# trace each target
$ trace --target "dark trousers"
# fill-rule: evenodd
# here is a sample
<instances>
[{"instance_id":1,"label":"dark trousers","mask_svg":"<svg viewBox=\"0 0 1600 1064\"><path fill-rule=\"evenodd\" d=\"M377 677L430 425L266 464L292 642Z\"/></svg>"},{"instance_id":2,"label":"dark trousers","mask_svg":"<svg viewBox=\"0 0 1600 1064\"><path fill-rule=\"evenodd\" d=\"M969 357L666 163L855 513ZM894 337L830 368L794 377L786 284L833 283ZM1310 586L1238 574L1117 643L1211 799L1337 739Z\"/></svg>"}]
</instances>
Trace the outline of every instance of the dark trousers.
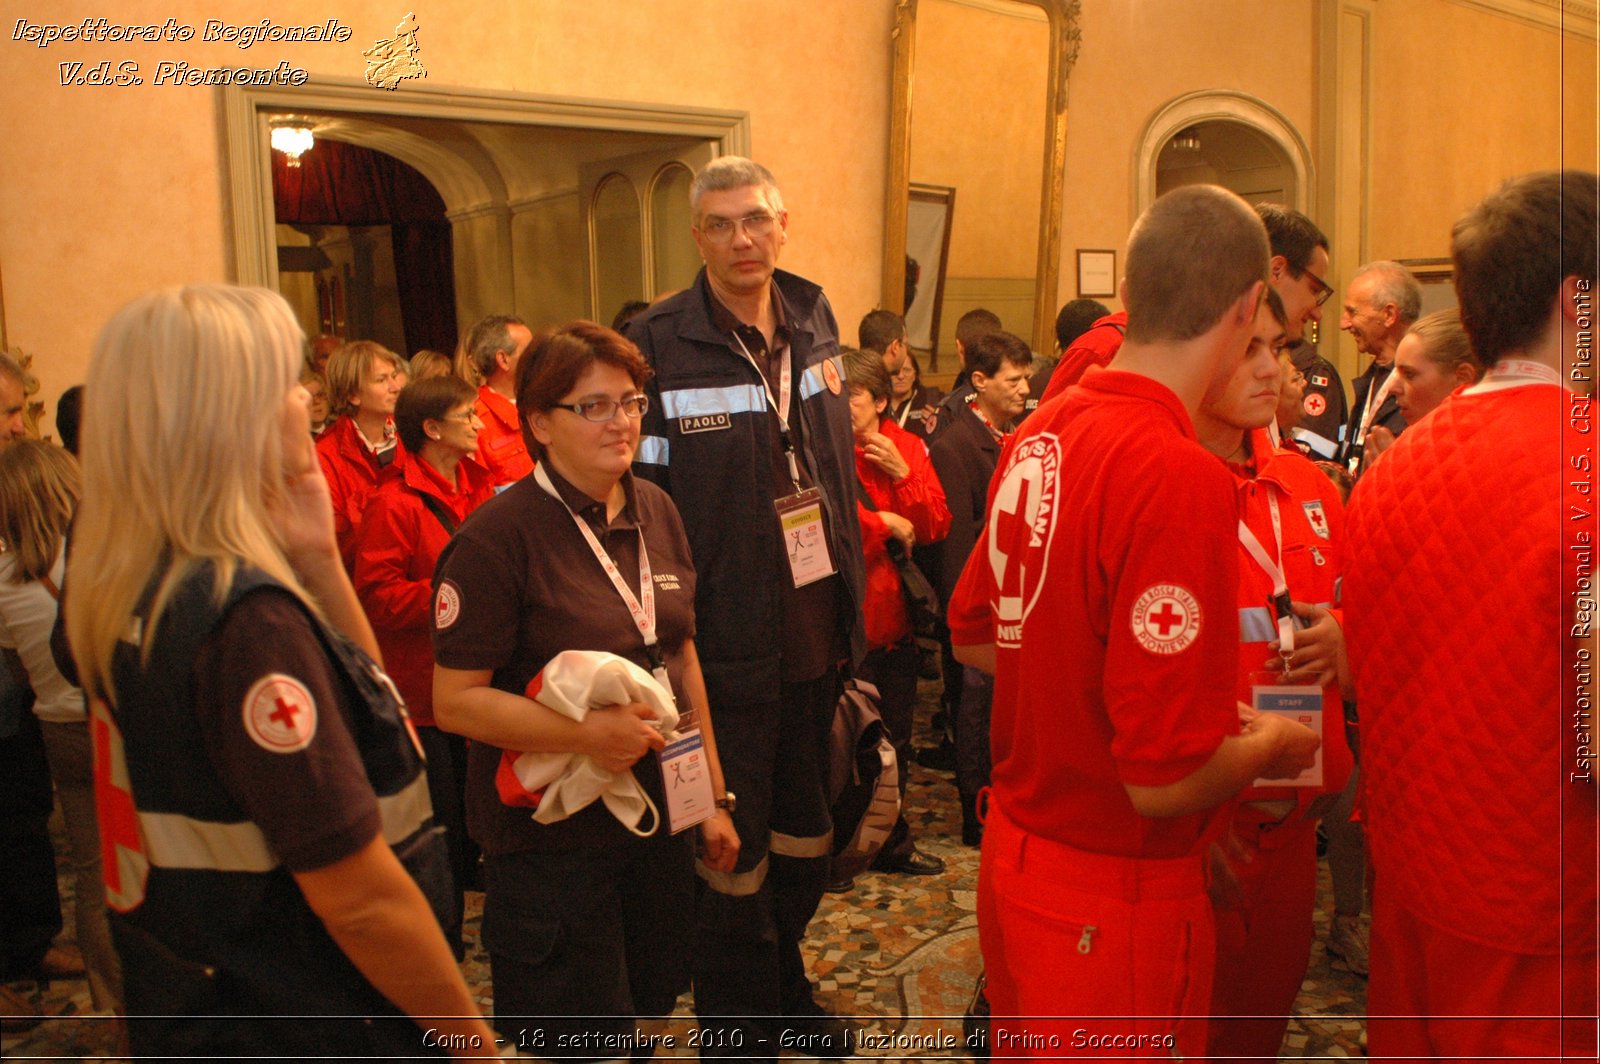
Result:
<instances>
[{"instance_id":1,"label":"dark trousers","mask_svg":"<svg viewBox=\"0 0 1600 1064\"><path fill-rule=\"evenodd\" d=\"M965 669L958 711L957 742L957 785L964 802L973 802L981 789L989 785L991 773L990 727L994 683L993 677L968 665Z\"/></svg>"},{"instance_id":2,"label":"dark trousers","mask_svg":"<svg viewBox=\"0 0 1600 1064\"><path fill-rule=\"evenodd\" d=\"M914 759L912 736L917 690L919 652L916 642L910 638L892 647L876 648L868 653L859 670L860 678L874 684L880 692L880 715L895 751L899 767L899 786L902 803L902 813L880 852L879 862L909 855L914 844L903 810L910 769Z\"/></svg>"},{"instance_id":3,"label":"dark trousers","mask_svg":"<svg viewBox=\"0 0 1600 1064\"><path fill-rule=\"evenodd\" d=\"M443 930L457 960L464 958L462 934L465 889L476 889L479 850L467 835L465 819L466 742L464 738L427 725L417 725L416 730L427 760L427 781L436 824L444 827L452 880L452 906Z\"/></svg>"},{"instance_id":4,"label":"dark trousers","mask_svg":"<svg viewBox=\"0 0 1600 1064\"><path fill-rule=\"evenodd\" d=\"M653 836L612 846L557 853L527 851L484 858L485 899L481 936L490 955L496 1031L530 1055L565 1059L609 1059L628 1054L581 1041L603 1034L622 1038L634 1032L636 1020L669 1016L680 993L688 988L694 884L690 833L671 836L663 826ZM565 1050L557 1044L564 1035L570 1043Z\"/></svg>"},{"instance_id":5,"label":"dark trousers","mask_svg":"<svg viewBox=\"0 0 1600 1064\"><path fill-rule=\"evenodd\" d=\"M828 735L842 685L833 671L814 681L783 684L779 702L716 705L714 725L726 785L738 798L733 820L742 845L733 873L716 873L701 867L694 967L695 1005L705 1037L701 1056L760 1054L769 1047L774 1057L781 1025L771 1017L810 1011L815 1008L799 947L822 896L830 866L832 828L826 793L829 764Z\"/></svg>"},{"instance_id":6,"label":"dark trousers","mask_svg":"<svg viewBox=\"0 0 1600 1064\"><path fill-rule=\"evenodd\" d=\"M14 733L0 740L0 914L0 977L8 980L33 975L63 925L54 854L48 824L53 805L52 784L39 722L26 704L10 718L16 723Z\"/></svg>"}]
</instances>

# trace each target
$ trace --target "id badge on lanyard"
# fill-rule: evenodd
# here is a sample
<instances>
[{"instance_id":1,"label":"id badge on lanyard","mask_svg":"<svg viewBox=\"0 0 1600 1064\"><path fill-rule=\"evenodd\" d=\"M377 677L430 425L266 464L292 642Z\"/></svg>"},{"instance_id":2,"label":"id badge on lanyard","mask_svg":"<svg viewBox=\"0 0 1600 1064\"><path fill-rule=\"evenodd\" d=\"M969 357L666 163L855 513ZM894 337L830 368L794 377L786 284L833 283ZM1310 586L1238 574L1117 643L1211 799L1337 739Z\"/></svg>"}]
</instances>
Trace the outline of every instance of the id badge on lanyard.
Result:
<instances>
[{"instance_id":1,"label":"id badge on lanyard","mask_svg":"<svg viewBox=\"0 0 1600 1064\"><path fill-rule=\"evenodd\" d=\"M1267 555L1264 547L1242 519L1237 531L1242 545L1273 581L1273 595L1269 603L1276 625L1283 671L1259 670L1251 674L1251 705L1258 711L1284 715L1312 730L1320 741L1323 736L1324 692L1321 686L1284 683L1289 653L1293 651L1295 626L1290 597L1282 567L1282 542L1281 519L1276 488L1269 484L1261 484L1267 493L1278 558ZM1319 744L1313 765L1294 777L1285 779L1256 779L1254 786L1301 787L1320 787L1323 782L1322 749Z\"/></svg>"},{"instance_id":2,"label":"id badge on lanyard","mask_svg":"<svg viewBox=\"0 0 1600 1064\"><path fill-rule=\"evenodd\" d=\"M675 835L709 818L716 810L703 742L698 727L691 726L693 710L680 717L680 730L668 736L669 742L657 755L663 780L670 832ZM671 700L675 701L664 655L657 639L654 588L642 526L638 529L640 596L634 595L586 522L567 507L570 516L627 608L645 644L652 675ZM566 506L541 463L535 467L535 478L543 490Z\"/></svg>"},{"instance_id":3,"label":"id badge on lanyard","mask_svg":"<svg viewBox=\"0 0 1600 1064\"><path fill-rule=\"evenodd\" d=\"M780 524L784 549L794 586L799 588L830 576L837 571L828 546L820 489L814 488L801 489L799 468L788 419L791 402L792 372L790 357L780 359L777 401L764 385L762 389L779 420L782 443L791 479L796 491L775 500L774 505ZM734 332L735 340L761 379L766 379L742 338Z\"/></svg>"}]
</instances>

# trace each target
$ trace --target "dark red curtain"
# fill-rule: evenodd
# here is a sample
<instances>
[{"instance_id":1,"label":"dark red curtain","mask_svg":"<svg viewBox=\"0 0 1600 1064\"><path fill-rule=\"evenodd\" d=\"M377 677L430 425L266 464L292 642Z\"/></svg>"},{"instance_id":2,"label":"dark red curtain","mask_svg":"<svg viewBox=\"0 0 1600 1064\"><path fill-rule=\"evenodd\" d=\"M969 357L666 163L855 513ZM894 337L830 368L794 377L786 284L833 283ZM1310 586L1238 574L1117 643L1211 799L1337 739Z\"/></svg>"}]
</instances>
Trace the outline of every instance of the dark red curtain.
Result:
<instances>
[{"instance_id":1,"label":"dark red curtain","mask_svg":"<svg viewBox=\"0 0 1600 1064\"><path fill-rule=\"evenodd\" d=\"M274 200L277 222L287 224L362 226L390 225L407 355L427 346L450 354L456 345L457 330L454 295L452 234L442 199L435 188L415 169L388 155L342 142L319 139L313 149L301 156L299 167L291 167L282 152L272 152Z\"/></svg>"}]
</instances>

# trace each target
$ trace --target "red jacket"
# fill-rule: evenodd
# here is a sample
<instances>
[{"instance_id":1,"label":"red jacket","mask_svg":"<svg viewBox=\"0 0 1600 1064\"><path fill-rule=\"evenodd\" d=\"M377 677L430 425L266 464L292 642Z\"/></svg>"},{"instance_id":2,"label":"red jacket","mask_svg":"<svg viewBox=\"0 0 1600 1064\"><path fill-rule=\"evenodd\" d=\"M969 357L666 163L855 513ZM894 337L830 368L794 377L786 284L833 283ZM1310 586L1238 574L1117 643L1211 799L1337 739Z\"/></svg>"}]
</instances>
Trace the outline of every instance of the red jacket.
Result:
<instances>
[{"instance_id":1,"label":"red jacket","mask_svg":"<svg viewBox=\"0 0 1600 1064\"><path fill-rule=\"evenodd\" d=\"M1337 589L1343 570L1343 507L1336 486L1309 460L1295 452L1273 448L1266 430L1253 430L1250 440L1256 474L1251 478L1230 464L1237 484L1240 515L1270 556L1275 548L1267 491L1277 491L1282 532L1282 565L1292 600L1328 607L1342 625ZM1240 575L1238 605L1240 615L1239 700L1251 702L1251 678L1273 655L1268 646L1276 640L1275 615L1267 605L1272 593L1272 579L1241 544L1238 550ZM1321 788L1247 788L1241 795L1245 800L1295 798L1302 809L1320 794L1342 792L1354 763L1345 737L1341 691L1336 681L1325 686L1321 756L1324 782Z\"/></svg>"},{"instance_id":2,"label":"red jacket","mask_svg":"<svg viewBox=\"0 0 1600 1064\"><path fill-rule=\"evenodd\" d=\"M353 572L356 533L369 498L377 486L381 469L376 456L364 441L353 419L345 414L333 421L316 441L318 459L329 487L340 554L347 570ZM396 440L396 462L404 447Z\"/></svg>"},{"instance_id":3,"label":"red jacket","mask_svg":"<svg viewBox=\"0 0 1600 1064\"><path fill-rule=\"evenodd\" d=\"M485 473L469 457L462 460L457 469L458 486L453 489L429 463L403 452L382 474L377 490L371 495L355 538L354 584L375 633L386 667L417 723L432 725L432 579L436 561L451 536L440 519L424 504L424 494L440 502L458 526L471 511L495 493Z\"/></svg>"},{"instance_id":4,"label":"red jacket","mask_svg":"<svg viewBox=\"0 0 1600 1064\"><path fill-rule=\"evenodd\" d=\"M1110 363L1121 347L1126 329L1127 314L1124 310L1101 317L1064 352L1040 401L1046 402L1080 381L1090 367L1104 367Z\"/></svg>"},{"instance_id":5,"label":"red jacket","mask_svg":"<svg viewBox=\"0 0 1600 1064\"><path fill-rule=\"evenodd\" d=\"M493 485L498 486L515 482L532 472L534 464L526 449L516 404L484 385L480 390L474 409L483 424L479 434L478 463L486 470Z\"/></svg>"},{"instance_id":6,"label":"red jacket","mask_svg":"<svg viewBox=\"0 0 1600 1064\"><path fill-rule=\"evenodd\" d=\"M854 448L856 476L878 510L892 512L912 522L918 544L940 541L949 532L951 517L946 498L923 442L888 418L882 418L878 431L891 440L911 469L899 482L893 482L881 469L866 460L859 444ZM898 569L886 548L891 533L882 518L858 500L857 507L866 566L866 590L863 607L868 645L873 648L894 646L910 634L910 626L903 598Z\"/></svg>"}]
</instances>

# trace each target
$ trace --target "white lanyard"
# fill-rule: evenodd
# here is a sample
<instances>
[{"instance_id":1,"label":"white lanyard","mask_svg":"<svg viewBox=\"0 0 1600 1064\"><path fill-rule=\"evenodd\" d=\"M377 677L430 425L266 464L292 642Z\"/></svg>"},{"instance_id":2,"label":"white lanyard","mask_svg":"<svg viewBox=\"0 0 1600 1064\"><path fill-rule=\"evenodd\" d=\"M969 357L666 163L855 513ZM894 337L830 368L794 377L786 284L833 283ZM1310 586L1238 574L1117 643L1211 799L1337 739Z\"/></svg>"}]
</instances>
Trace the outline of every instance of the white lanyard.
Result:
<instances>
[{"instance_id":1,"label":"white lanyard","mask_svg":"<svg viewBox=\"0 0 1600 1064\"><path fill-rule=\"evenodd\" d=\"M1289 593L1282 565L1282 542L1281 521L1276 488L1266 483L1259 483L1260 488L1267 493L1277 555L1276 560L1268 554L1258 538L1241 518L1238 525L1239 540L1273 582L1272 607L1278 634L1280 656L1287 658L1294 648L1294 633Z\"/></svg>"},{"instance_id":2,"label":"white lanyard","mask_svg":"<svg viewBox=\"0 0 1600 1064\"><path fill-rule=\"evenodd\" d=\"M786 345L779 362L778 398L774 401L771 389L766 385L767 378L736 329L733 335L745 357L756 370L762 383L762 391L778 417L782 431L782 441L794 486L798 490L801 485L801 479L790 431L788 418L791 406L791 385L792 379L791 354Z\"/></svg>"},{"instance_id":3,"label":"white lanyard","mask_svg":"<svg viewBox=\"0 0 1600 1064\"><path fill-rule=\"evenodd\" d=\"M1366 438L1375 414L1391 391L1398 372L1392 366L1380 387L1369 388L1355 443L1359 443Z\"/></svg>"},{"instance_id":4,"label":"white lanyard","mask_svg":"<svg viewBox=\"0 0 1600 1064\"><path fill-rule=\"evenodd\" d=\"M642 527L637 527L639 538L640 597L636 597L621 576L615 564L603 548L587 522L570 508L554 486L541 462L535 468L535 477L540 486L566 508L591 550L627 607L642 638L655 677L669 694L672 690L657 637L655 600L651 573Z\"/></svg>"},{"instance_id":5,"label":"white lanyard","mask_svg":"<svg viewBox=\"0 0 1600 1064\"><path fill-rule=\"evenodd\" d=\"M1516 387L1528 384L1545 383L1565 387L1560 374L1555 368L1538 362L1514 359L1503 359L1495 364L1485 375L1482 381L1468 390L1468 394L1479 394Z\"/></svg>"}]
</instances>

